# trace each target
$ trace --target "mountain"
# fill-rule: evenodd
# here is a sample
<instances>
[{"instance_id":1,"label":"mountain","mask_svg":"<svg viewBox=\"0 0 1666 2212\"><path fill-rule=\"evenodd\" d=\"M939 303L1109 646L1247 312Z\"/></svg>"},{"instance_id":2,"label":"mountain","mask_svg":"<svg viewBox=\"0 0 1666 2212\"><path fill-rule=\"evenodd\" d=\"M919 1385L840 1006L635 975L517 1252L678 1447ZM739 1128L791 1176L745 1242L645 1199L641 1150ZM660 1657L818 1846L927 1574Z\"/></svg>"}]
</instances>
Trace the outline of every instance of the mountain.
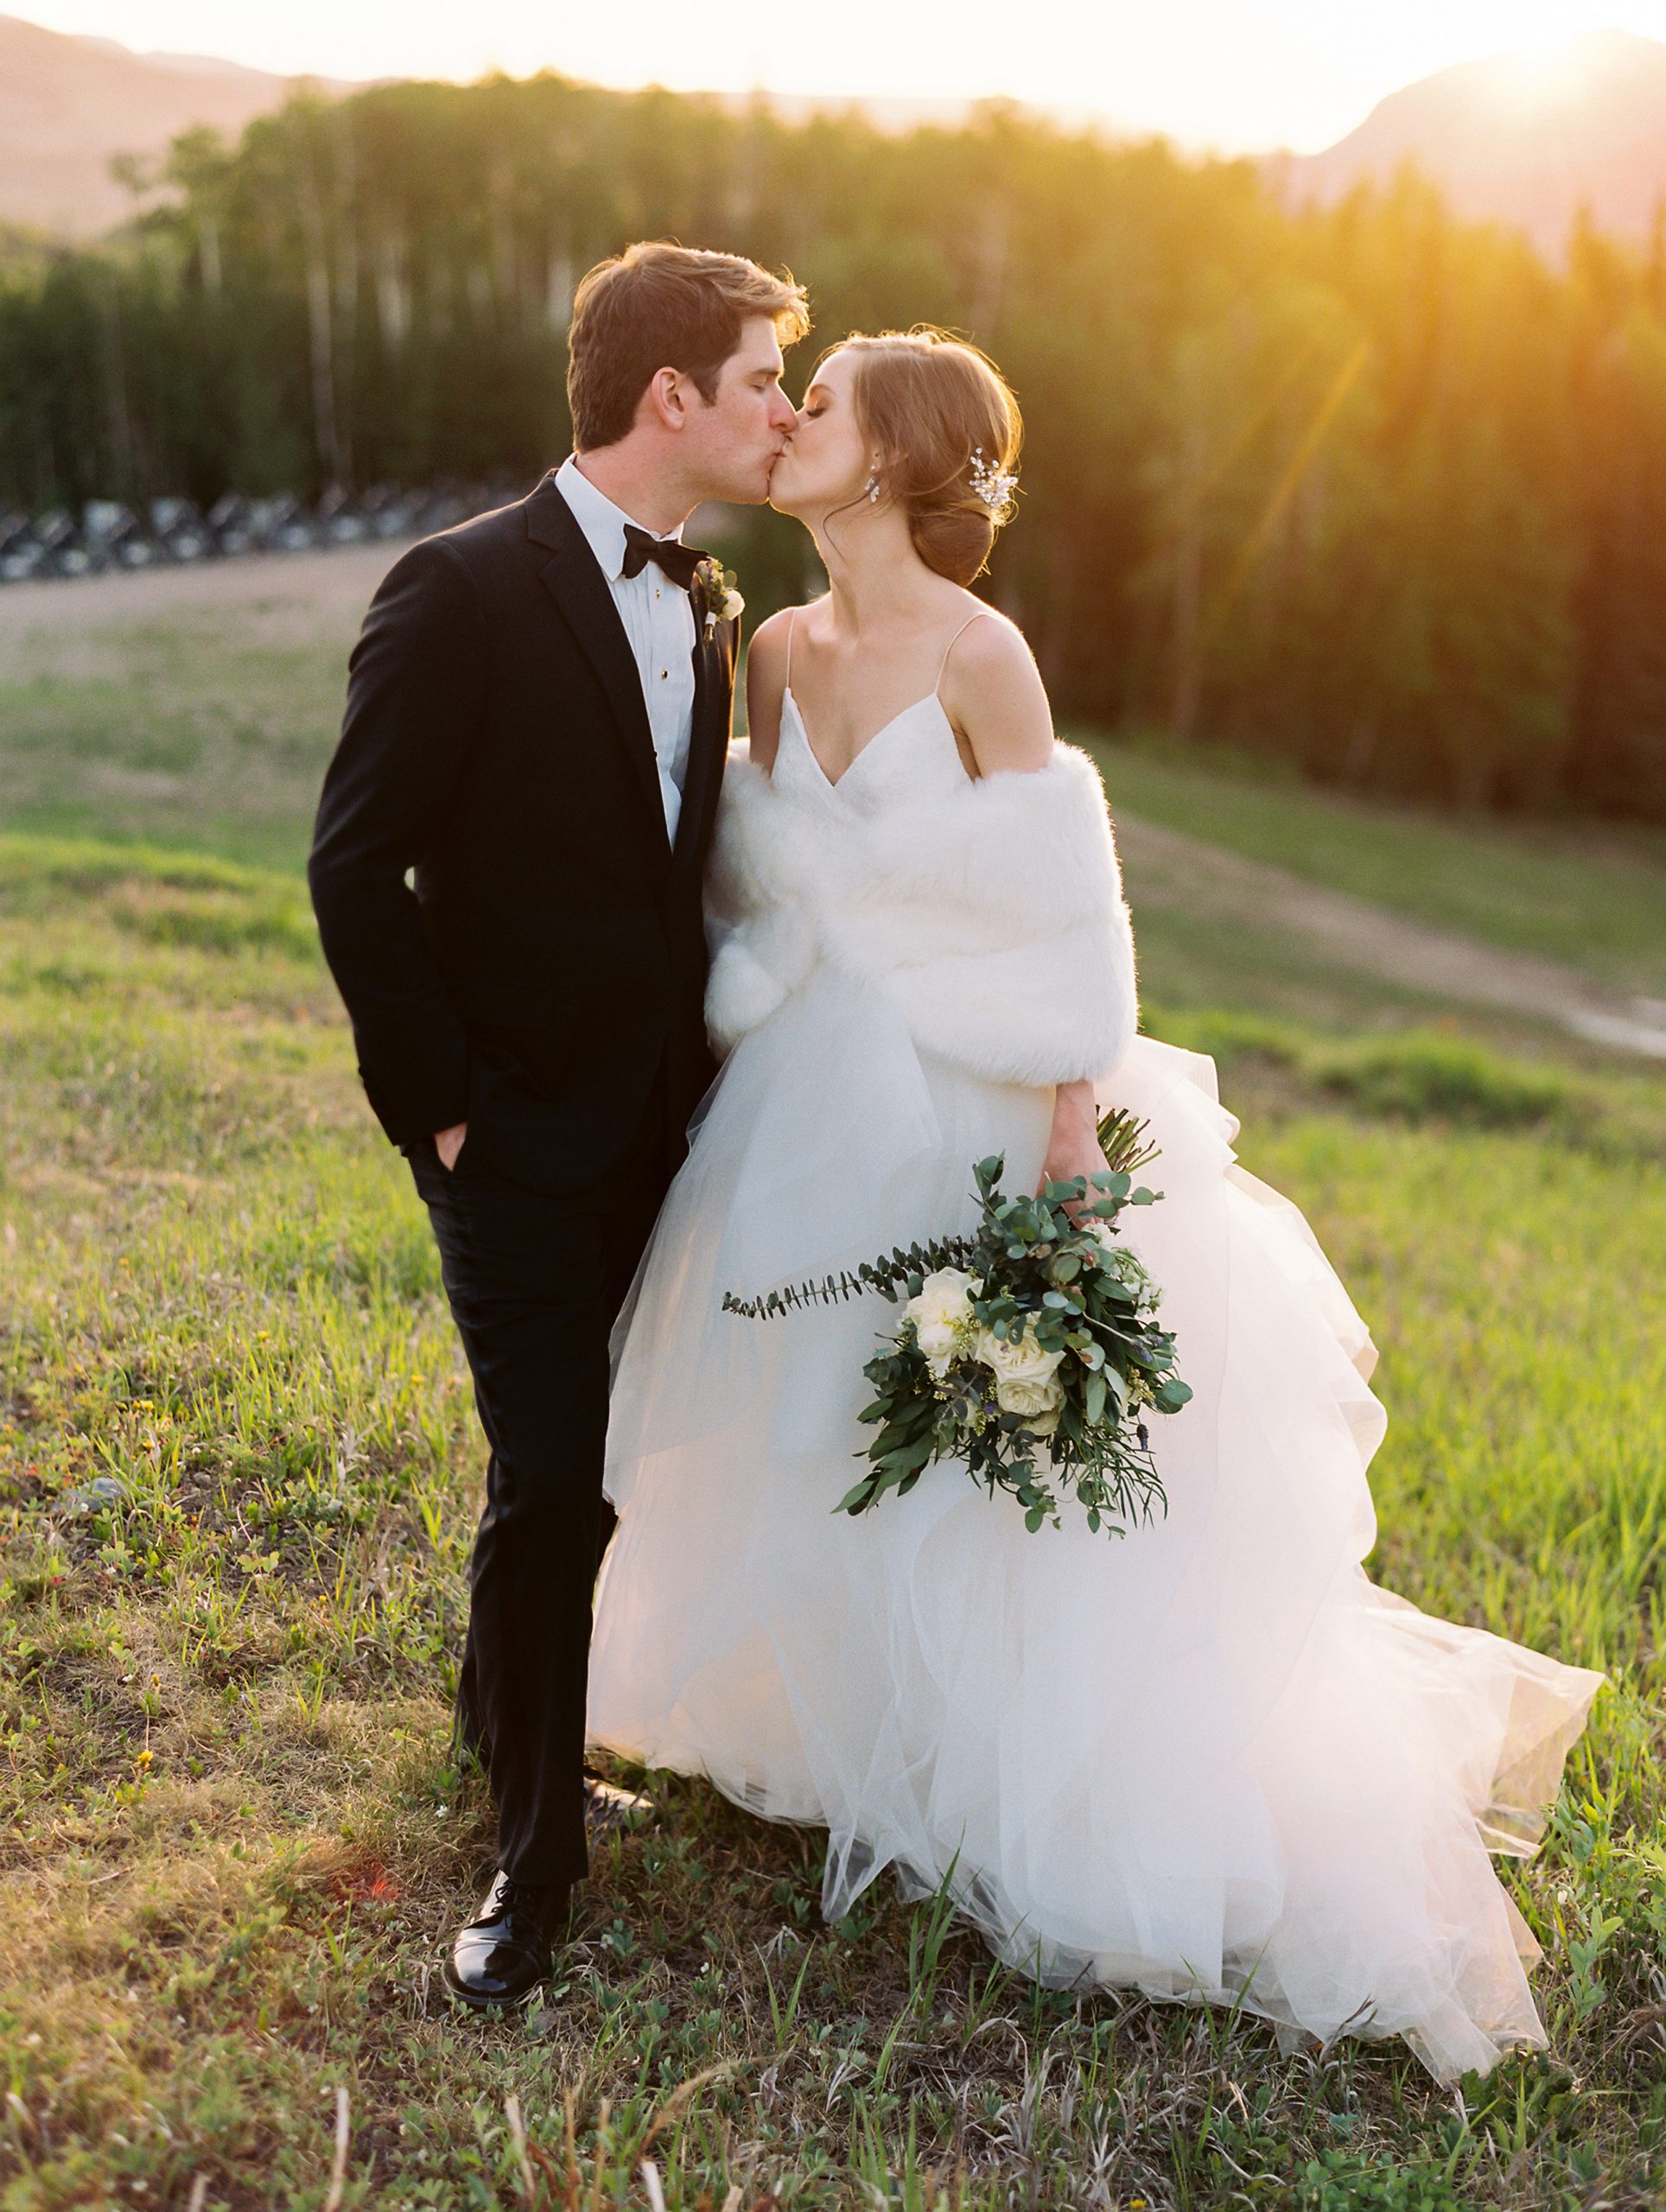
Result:
<instances>
[{"instance_id":1,"label":"mountain","mask_svg":"<svg viewBox=\"0 0 1666 2212\"><path fill-rule=\"evenodd\" d=\"M110 175L110 162L118 154L161 155L176 132L206 124L232 136L255 116L277 107L298 81L229 62L188 55L135 53L109 40L56 33L9 16L0 16L0 225L13 224L65 236L84 237L107 228L131 213L132 196Z\"/></svg>"},{"instance_id":2,"label":"mountain","mask_svg":"<svg viewBox=\"0 0 1666 2212\"><path fill-rule=\"evenodd\" d=\"M1587 205L1599 228L1639 239L1647 236L1666 192L1666 43L1612 29L1587 34L1550 52L1504 54L1447 68L1384 98L1357 129L1329 149L1309 156L1281 153L1267 158L1263 171L1289 202L1331 204L1361 180L1387 181L1409 161L1442 188L1453 210L1469 218L1497 219L1523 228L1547 253L1559 253L1578 207Z\"/></svg>"},{"instance_id":3,"label":"mountain","mask_svg":"<svg viewBox=\"0 0 1666 2212\"><path fill-rule=\"evenodd\" d=\"M1270 154L1258 164L1271 186L1291 204L1331 204L1360 180L1386 181L1409 161L1441 186L1456 212L1517 224L1551 254L1560 251L1578 207L1587 205L1602 229L1645 238L1666 192L1666 43L1614 29L1589 34L1549 54L1505 54L1450 67L1384 98L1349 136L1317 155ZM109 40L60 34L0 14L0 224L82 238L120 222L132 209L131 195L109 173L114 156L159 156L179 130L206 124L231 137L307 80L334 94L354 86L280 76L206 56L137 53ZM969 104L768 97L768 105L790 119L845 105L863 108L883 129L962 121ZM1059 117L1086 127L1089 117Z\"/></svg>"}]
</instances>

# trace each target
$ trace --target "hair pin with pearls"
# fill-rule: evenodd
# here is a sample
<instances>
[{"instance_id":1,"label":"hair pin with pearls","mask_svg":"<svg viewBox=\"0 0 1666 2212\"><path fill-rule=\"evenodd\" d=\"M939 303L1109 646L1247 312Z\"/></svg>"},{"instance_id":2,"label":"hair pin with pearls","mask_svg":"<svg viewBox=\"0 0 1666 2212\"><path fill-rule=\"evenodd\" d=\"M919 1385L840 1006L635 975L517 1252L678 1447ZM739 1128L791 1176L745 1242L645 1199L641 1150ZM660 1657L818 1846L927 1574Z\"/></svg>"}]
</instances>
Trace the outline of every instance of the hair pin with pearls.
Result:
<instances>
[{"instance_id":1,"label":"hair pin with pearls","mask_svg":"<svg viewBox=\"0 0 1666 2212\"><path fill-rule=\"evenodd\" d=\"M998 516L1009 505L1017 480L1015 472L995 468L985 457L982 448L979 445L974 448L970 460L970 472L972 486L979 499Z\"/></svg>"}]
</instances>

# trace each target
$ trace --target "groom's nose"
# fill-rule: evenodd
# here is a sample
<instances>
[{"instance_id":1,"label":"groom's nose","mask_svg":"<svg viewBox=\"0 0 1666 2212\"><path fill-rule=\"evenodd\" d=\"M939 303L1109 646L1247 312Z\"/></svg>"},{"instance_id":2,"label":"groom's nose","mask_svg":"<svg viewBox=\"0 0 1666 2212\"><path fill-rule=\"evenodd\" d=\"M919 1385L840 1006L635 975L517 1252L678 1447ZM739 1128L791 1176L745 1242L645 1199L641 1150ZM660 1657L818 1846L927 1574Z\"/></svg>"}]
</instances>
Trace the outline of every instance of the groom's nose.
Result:
<instances>
[{"instance_id":1,"label":"groom's nose","mask_svg":"<svg viewBox=\"0 0 1666 2212\"><path fill-rule=\"evenodd\" d=\"M797 413L784 391L777 387L773 391L769 420L770 427L774 432L789 435L797 424Z\"/></svg>"}]
</instances>

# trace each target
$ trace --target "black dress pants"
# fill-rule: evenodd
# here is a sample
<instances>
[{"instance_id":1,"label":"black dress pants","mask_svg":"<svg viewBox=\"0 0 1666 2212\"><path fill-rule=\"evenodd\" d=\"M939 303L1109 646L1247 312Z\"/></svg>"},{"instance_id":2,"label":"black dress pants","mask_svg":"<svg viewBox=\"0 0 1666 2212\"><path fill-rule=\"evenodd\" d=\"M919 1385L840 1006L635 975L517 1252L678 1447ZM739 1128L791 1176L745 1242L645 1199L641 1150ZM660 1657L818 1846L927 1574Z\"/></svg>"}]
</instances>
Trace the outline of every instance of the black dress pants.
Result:
<instances>
[{"instance_id":1,"label":"black dress pants","mask_svg":"<svg viewBox=\"0 0 1666 2212\"><path fill-rule=\"evenodd\" d=\"M455 1741L468 1745L486 1767L499 1820L498 1864L514 1878L534 1884L571 1884L588 1871L582 1777L588 1664L595 1580L615 1520L601 1491L609 1378L608 1338L675 1166L662 1085L643 1124L614 1167L576 1194L546 1195L499 1176L467 1141L453 1171L444 1168L430 1140L406 1152L439 1246L444 1286L471 1370L488 1452L486 1500L471 1560L469 1622L457 1694Z\"/></svg>"}]
</instances>

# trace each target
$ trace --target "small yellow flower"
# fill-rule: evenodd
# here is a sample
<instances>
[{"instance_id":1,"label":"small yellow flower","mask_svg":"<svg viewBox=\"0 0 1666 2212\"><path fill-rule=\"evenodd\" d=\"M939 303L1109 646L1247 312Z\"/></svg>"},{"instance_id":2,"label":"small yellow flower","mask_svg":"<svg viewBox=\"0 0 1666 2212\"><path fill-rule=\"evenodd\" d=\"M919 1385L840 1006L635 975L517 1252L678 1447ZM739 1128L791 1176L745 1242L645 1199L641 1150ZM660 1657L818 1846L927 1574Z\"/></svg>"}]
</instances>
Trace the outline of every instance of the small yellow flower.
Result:
<instances>
[{"instance_id":1,"label":"small yellow flower","mask_svg":"<svg viewBox=\"0 0 1666 2212\"><path fill-rule=\"evenodd\" d=\"M137 1756L137 1764L142 1770L148 1767L153 1761L154 1754L148 1747Z\"/></svg>"}]
</instances>

